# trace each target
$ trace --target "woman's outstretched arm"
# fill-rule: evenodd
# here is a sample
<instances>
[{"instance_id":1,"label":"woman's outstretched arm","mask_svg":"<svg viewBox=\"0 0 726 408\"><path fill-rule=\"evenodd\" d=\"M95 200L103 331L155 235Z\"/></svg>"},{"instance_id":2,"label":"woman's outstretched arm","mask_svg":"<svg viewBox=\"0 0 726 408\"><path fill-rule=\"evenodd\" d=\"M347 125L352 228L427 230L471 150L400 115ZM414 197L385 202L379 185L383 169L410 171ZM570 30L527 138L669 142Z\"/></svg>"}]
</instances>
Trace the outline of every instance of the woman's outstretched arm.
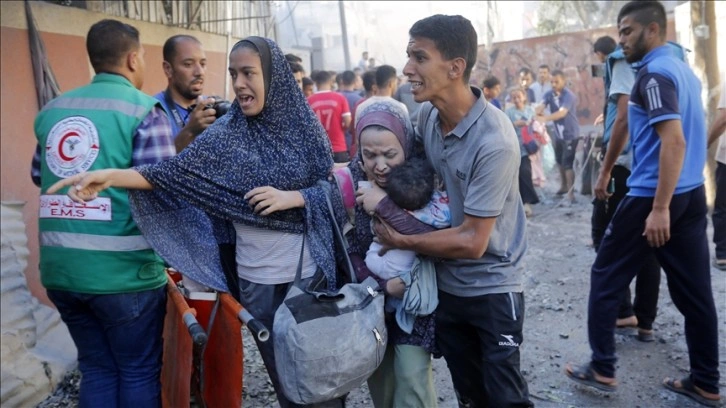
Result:
<instances>
[{"instance_id":1,"label":"woman's outstretched arm","mask_svg":"<svg viewBox=\"0 0 726 408\"><path fill-rule=\"evenodd\" d=\"M132 169L104 169L75 175L59 181L54 184L47 190L46 194L52 194L65 187L70 186L67 193L70 198L76 202L83 202L95 199L98 193L111 187L142 190L150 190L154 187L136 170Z\"/></svg>"}]
</instances>

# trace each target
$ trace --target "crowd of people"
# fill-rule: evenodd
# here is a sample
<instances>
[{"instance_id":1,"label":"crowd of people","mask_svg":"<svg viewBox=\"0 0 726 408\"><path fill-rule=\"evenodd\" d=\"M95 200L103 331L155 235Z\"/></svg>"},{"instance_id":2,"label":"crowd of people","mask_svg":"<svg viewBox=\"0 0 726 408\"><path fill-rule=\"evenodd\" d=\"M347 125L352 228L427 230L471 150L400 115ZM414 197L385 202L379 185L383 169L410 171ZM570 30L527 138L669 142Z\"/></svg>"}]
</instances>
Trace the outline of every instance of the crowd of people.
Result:
<instances>
[{"instance_id":1,"label":"crowd of people","mask_svg":"<svg viewBox=\"0 0 726 408\"><path fill-rule=\"evenodd\" d=\"M348 253L359 281L373 276L386 298L388 342L382 363L367 381L374 407L433 407L437 405L431 358L445 358L460 407L533 407L519 362L526 306L520 262L527 250L527 219L539 198L536 188L545 182L542 149L552 142L561 185L557 194L574 201L574 153L580 137L576 98L563 72L540 64L536 82L529 68L519 70L520 85L502 95L501 82L492 76L476 87L469 82L477 56L477 32L463 16L436 15L417 21L410 29L402 76L390 65L378 65L364 52L357 68L339 73L316 69L308 76L296 55L286 54L270 39L250 36L231 47L228 69L235 98L225 114L217 97L204 94L206 56L201 41L189 35L174 35L164 44L162 66L169 86L152 97L141 92L146 65L138 30L116 20L101 20L89 29L86 48L96 74L90 84L65 93L41 109L34 128L42 152L33 159L33 180L41 187L40 240L40 276L79 350L80 406L159 407L163 320L166 308L166 264L183 273L186 286L232 293L259 321L272 328L277 310L300 268L303 286L322 273L331 291L339 286L333 233L321 179L337 192L333 170L346 167L357 189L352 217L334 194L335 219L350 224ZM606 64L605 155L594 193L593 234L597 258L592 268L588 321L592 360L584 365L567 365L565 374L574 381L606 391L616 390L614 329L618 326L637 326L641 341L652 341L661 265L667 276L675 305L684 316L691 371L684 379L665 379L663 386L711 407L719 403L718 338L710 275L703 174L707 143L699 80L665 40L665 12L659 2L630 2L618 15L619 42L602 39L593 50ZM412 316L399 312L411 286L405 275L415 266L423 269L426 295L436 297L436 309ZM709 144L721 137L716 223L724 223L724 113L707 137ZM281 407L296 407L280 389L273 340L257 343ZM717 265L724 265L724 230L715 235ZM71 212L53 212L51 203L69 199L79 204ZM345 396L315 406L345 406ZM635 302L627 287L637 275Z\"/></svg>"}]
</instances>

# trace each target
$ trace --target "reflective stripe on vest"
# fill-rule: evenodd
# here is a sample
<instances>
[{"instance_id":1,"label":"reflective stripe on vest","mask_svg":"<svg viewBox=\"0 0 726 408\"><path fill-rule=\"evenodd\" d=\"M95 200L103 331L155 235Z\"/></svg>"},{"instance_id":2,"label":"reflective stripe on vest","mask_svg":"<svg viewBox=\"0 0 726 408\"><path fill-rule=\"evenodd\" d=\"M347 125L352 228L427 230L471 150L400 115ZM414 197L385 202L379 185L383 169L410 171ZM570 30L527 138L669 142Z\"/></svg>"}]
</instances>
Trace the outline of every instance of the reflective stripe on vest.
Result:
<instances>
[{"instance_id":1,"label":"reflective stripe on vest","mask_svg":"<svg viewBox=\"0 0 726 408\"><path fill-rule=\"evenodd\" d=\"M138 105L125 101L117 99L97 98L66 97L64 98L57 98L46 105L46 109L54 108L67 109L76 109L105 110L116 111L123 114L141 119L146 116L148 109L142 105Z\"/></svg>"},{"instance_id":2,"label":"reflective stripe on vest","mask_svg":"<svg viewBox=\"0 0 726 408\"><path fill-rule=\"evenodd\" d=\"M45 231L40 233L40 246L57 247L99 251L128 252L152 249L147 241L142 235L120 236L112 236L52 231Z\"/></svg>"}]
</instances>

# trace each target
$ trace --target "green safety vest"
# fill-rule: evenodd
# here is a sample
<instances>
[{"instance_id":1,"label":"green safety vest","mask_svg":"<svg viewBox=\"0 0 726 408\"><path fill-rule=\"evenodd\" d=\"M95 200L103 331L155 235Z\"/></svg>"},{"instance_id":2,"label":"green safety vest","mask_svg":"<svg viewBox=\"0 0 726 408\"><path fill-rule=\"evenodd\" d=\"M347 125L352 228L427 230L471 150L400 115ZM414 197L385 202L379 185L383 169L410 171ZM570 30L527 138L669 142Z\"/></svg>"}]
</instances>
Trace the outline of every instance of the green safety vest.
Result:
<instances>
[{"instance_id":1,"label":"green safety vest","mask_svg":"<svg viewBox=\"0 0 726 408\"><path fill-rule=\"evenodd\" d=\"M65 189L53 195L44 194L47 189L58 180L86 171L110 168L129 168L132 164L133 137L138 126L158 102L135 88L127 79L119 75L101 73L95 76L90 84L68 92L48 103L35 119L35 133L43 153L41 157L41 186L39 226L40 234L40 263L41 281L46 288L84 293L105 294L134 292L159 288L167 282L163 261L151 248L132 219L127 191L120 188L110 188L100 193L98 198L83 205L75 204L65 194Z\"/></svg>"}]
</instances>

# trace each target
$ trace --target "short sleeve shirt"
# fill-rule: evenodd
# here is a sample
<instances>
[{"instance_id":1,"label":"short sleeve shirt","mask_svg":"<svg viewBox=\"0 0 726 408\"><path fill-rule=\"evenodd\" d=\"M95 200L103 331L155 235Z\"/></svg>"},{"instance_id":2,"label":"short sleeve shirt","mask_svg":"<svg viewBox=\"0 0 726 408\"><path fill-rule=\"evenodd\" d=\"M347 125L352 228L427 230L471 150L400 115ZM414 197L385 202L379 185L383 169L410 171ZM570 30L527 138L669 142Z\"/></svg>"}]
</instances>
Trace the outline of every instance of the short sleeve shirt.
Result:
<instances>
[{"instance_id":1,"label":"short sleeve shirt","mask_svg":"<svg viewBox=\"0 0 726 408\"><path fill-rule=\"evenodd\" d=\"M635 80L635 76L632 67L624 58L616 62L613 67L612 80L608 96L612 98L613 96L621 94L624 95L630 95Z\"/></svg>"},{"instance_id":2,"label":"short sleeve shirt","mask_svg":"<svg viewBox=\"0 0 726 408\"><path fill-rule=\"evenodd\" d=\"M577 98L573 92L566 88L564 88L559 95L555 95L553 91L548 91L543 98L543 102L549 109L552 113L558 112L562 108L569 110L566 116L554 122L557 130L557 135L560 139L567 140L571 140L579 138L579 123L576 116L577 102Z\"/></svg>"},{"instance_id":3,"label":"short sleeve shirt","mask_svg":"<svg viewBox=\"0 0 726 408\"><path fill-rule=\"evenodd\" d=\"M340 93L329 91L324 91L313 94L308 99L308 103L316 114L326 131L332 144L333 152L345 152L348 150L343 127L343 116L351 114L347 99Z\"/></svg>"},{"instance_id":4,"label":"short sleeve shirt","mask_svg":"<svg viewBox=\"0 0 726 408\"><path fill-rule=\"evenodd\" d=\"M700 97L701 93L701 84L688 65L673 56L671 50L666 46L661 46L647 53L639 68L629 102L628 122L633 151L632 172L627 184L630 189L628 195L642 197L654 197L659 175L661 141L655 127L658 123L669 120L680 120L686 144L684 161L674 194L685 193L704 184L703 170L706 160L705 115Z\"/></svg>"},{"instance_id":5,"label":"short sleeve shirt","mask_svg":"<svg viewBox=\"0 0 726 408\"><path fill-rule=\"evenodd\" d=\"M523 120L529 122L535 115L534 108L530 105L525 105L521 111L515 107L511 107L505 112L513 124L516 121ZM524 147L522 136L522 126L514 126L514 128L518 138L520 144L521 156L529 155Z\"/></svg>"},{"instance_id":6,"label":"short sleeve shirt","mask_svg":"<svg viewBox=\"0 0 726 408\"><path fill-rule=\"evenodd\" d=\"M447 259L436 264L439 289L456 296L469 297L495 293L522 292L522 273L518 265L526 250L526 220L518 187L520 156L519 143L511 122L504 112L487 103L479 88L471 88L478 100L453 131L445 135L441 133L438 111L426 102L419 111L417 134L417 140L422 142L428 159L444 183L449 199L452 228L463 224L465 214L476 217L496 217L495 225L491 233L488 246L483 256L477 260Z\"/></svg>"}]
</instances>

